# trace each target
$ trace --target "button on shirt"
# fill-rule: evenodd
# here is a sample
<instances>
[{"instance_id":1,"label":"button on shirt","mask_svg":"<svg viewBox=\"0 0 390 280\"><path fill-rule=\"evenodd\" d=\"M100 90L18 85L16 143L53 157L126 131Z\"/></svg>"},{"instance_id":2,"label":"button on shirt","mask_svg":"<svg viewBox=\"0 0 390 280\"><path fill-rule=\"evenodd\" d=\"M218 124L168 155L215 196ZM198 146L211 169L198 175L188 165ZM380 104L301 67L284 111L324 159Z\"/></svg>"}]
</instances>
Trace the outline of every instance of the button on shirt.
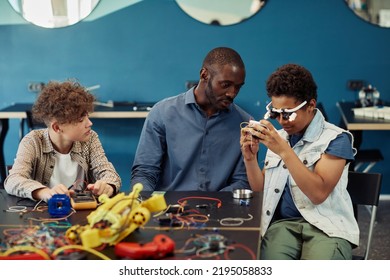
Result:
<instances>
[{"instance_id":1,"label":"button on shirt","mask_svg":"<svg viewBox=\"0 0 390 280\"><path fill-rule=\"evenodd\" d=\"M218 112L209 118L196 103L193 88L185 93L165 99L157 103L150 112L144 124L132 169L131 184L142 183L145 190L208 191L232 190L234 188L249 188L245 168L240 149L240 123L250 120L250 115L233 103L227 110Z\"/></svg>"}]
</instances>

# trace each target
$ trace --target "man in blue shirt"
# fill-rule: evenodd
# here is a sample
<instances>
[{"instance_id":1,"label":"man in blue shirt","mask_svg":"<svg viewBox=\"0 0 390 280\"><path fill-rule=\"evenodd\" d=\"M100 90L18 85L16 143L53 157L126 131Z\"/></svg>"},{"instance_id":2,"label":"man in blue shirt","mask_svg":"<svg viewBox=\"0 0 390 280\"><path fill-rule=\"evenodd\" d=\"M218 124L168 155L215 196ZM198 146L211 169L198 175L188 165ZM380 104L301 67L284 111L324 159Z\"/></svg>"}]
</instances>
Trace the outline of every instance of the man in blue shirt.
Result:
<instances>
[{"instance_id":1,"label":"man in blue shirt","mask_svg":"<svg viewBox=\"0 0 390 280\"><path fill-rule=\"evenodd\" d=\"M132 169L131 184L142 183L145 190L172 191L230 191L237 188L249 188L247 177L240 149L240 124L249 120L251 116L233 102L245 80L245 66L239 54L231 48L219 47L210 51L204 60L200 73L199 83L186 92L160 101L151 110L144 124Z\"/></svg>"}]
</instances>

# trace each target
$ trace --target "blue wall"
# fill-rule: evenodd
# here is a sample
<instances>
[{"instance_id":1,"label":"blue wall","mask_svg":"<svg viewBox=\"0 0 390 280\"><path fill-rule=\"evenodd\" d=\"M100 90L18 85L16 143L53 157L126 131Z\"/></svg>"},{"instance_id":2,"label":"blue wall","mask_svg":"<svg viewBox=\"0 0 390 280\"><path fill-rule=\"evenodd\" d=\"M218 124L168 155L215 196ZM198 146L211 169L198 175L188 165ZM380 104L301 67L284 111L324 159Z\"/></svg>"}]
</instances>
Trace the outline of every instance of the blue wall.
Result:
<instances>
[{"instance_id":1,"label":"blue wall","mask_svg":"<svg viewBox=\"0 0 390 280\"><path fill-rule=\"evenodd\" d=\"M346 84L349 79L363 79L378 88L383 99L390 100L390 84L388 78L390 71L390 29L380 28L369 24L356 17L342 0L314 1L301 0L287 1L268 0L264 8L252 18L237 25L221 27L203 24L187 16L173 0L147 0L93 21L80 23L70 27L50 30L30 25L0 25L0 108L16 102L33 102L36 95L27 91L27 84L32 81L64 80L73 76L86 86L102 85L95 93L101 101L113 100L124 101L155 101L182 92L185 88L185 80L197 80L203 57L212 48L223 45L232 47L242 55L247 67L247 80L236 101L256 118L262 118L267 98L265 92L265 82L268 76L276 67L289 62L299 63L311 70L319 87L319 101L323 103L331 122L339 124L339 115L335 103L340 100L355 100L356 93L348 90ZM114 163L124 181L124 190L129 189L130 171L143 120L129 120L111 121L94 119L94 129L99 133L109 159ZM390 157L389 132L365 132L363 148L380 147L388 161ZM7 164L12 164L18 142L18 121L12 119L4 150ZM390 194L389 165L382 161L373 170L384 174L383 193Z\"/></svg>"}]
</instances>

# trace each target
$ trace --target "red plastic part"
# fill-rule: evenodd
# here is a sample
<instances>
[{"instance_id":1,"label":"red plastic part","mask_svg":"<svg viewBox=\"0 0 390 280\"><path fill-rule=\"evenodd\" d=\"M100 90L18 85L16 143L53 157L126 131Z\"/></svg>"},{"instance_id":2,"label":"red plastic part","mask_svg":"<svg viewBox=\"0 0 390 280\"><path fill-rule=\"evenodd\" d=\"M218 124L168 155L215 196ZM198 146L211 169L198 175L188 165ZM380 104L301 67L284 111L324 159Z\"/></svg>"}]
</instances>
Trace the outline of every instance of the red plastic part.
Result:
<instances>
[{"instance_id":1,"label":"red plastic part","mask_svg":"<svg viewBox=\"0 0 390 280\"><path fill-rule=\"evenodd\" d=\"M175 242L167 236L162 234L159 234L154 237L153 241L145 244L141 244L132 242L121 242L115 245L115 254L120 257L124 258L139 259L160 259L174 252L175 246Z\"/></svg>"},{"instance_id":2,"label":"red plastic part","mask_svg":"<svg viewBox=\"0 0 390 280\"><path fill-rule=\"evenodd\" d=\"M42 256L36 253L26 253L24 254L13 254L6 256L0 256L0 260L44 260L46 259Z\"/></svg>"}]
</instances>

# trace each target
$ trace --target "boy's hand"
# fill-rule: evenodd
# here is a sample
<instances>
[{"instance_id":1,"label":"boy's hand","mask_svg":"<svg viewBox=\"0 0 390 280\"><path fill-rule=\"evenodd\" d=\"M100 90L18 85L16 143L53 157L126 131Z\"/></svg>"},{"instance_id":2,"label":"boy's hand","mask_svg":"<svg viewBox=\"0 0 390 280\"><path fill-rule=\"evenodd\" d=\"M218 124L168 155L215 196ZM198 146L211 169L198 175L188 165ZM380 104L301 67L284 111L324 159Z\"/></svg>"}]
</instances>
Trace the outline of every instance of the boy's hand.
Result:
<instances>
[{"instance_id":1,"label":"boy's hand","mask_svg":"<svg viewBox=\"0 0 390 280\"><path fill-rule=\"evenodd\" d=\"M107 194L110 198L114 193L114 187L110 185L104 181L100 180L98 180L93 184L89 184L87 187L87 189L91 191L94 195L99 196L104 193L105 194Z\"/></svg>"},{"instance_id":2,"label":"boy's hand","mask_svg":"<svg viewBox=\"0 0 390 280\"><path fill-rule=\"evenodd\" d=\"M65 194L69 196L73 191L70 191L65 185L61 184L59 184L52 188L45 187L37 190L33 191L32 195L34 199L39 200L43 200L46 202L55 194Z\"/></svg>"}]
</instances>

